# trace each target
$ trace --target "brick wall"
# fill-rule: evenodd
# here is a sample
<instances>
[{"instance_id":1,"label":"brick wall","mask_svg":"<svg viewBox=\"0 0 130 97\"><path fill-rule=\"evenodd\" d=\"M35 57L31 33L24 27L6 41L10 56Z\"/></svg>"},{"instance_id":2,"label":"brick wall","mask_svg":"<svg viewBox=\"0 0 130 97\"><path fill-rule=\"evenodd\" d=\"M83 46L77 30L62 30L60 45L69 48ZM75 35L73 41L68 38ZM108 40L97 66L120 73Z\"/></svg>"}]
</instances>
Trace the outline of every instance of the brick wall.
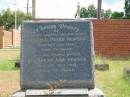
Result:
<instances>
[{"instance_id":1,"label":"brick wall","mask_svg":"<svg viewBox=\"0 0 130 97\"><path fill-rule=\"evenodd\" d=\"M114 56L118 57L120 56L125 57L130 56L130 20L93 20L94 30L94 41L95 51L96 55L111 57L115 57Z\"/></svg>"},{"instance_id":2,"label":"brick wall","mask_svg":"<svg viewBox=\"0 0 130 97\"><path fill-rule=\"evenodd\" d=\"M14 47L20 47L21 35L21 34L18 30L14 29L13 30L13 43Z\"/></svg>"},{"instance_id":3,"label":"brick wall","mask_svg":"<svg viewBox=\"0 0 130 97\"><path fill-rule=\"evenodd\" d=\"M9 31L4 30L3 45L3 48L9 48L13 47L13 33Z\"/></svg>"},{"instance_id":4,"label":"brick wall","mask_svg":"<svg viewBox=\"0 0 130 97\"><path fill-rule=\"evenodd\" d=\"M3 33L4 27L2 26L0 26L0 49L3 48Z\"/></svg>"},{"instance_id":5,"label":"brick wall","mask_svg":"<svg viewBox=\"0 0 130 97\"><path fill-rule=\"evenodd\" d=\"M2 26L0 26L0 49L5 48L19 47L20 47L20 39L21 41L20 37L21 39L20 32L17 31L19 30L15 30L13 29L12 31L8 31L4 30L4 27Z\"/></svg>"}]
</instances>

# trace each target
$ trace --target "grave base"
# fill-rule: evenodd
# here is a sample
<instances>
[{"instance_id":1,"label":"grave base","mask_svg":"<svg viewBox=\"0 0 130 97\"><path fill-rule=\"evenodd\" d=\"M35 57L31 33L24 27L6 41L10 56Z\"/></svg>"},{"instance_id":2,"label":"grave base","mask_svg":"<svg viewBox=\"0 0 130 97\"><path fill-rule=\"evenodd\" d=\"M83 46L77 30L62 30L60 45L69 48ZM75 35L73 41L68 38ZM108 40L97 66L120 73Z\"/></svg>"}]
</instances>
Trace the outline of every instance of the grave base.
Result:
<instances>
[{"instance_id":1,"label":"grave base","mask_svg":"<svg viewBox=\"0 0 130 97\"><path fill-rule=\"evenodd\" d=\"M14 97L105 97L104 94L100 89L96 88L94 89L89 90L87 89L61 89L47 90L31 90L21 91L23 90L18 91L13 95L11 96Z\"/></svg>"}]
</instances>

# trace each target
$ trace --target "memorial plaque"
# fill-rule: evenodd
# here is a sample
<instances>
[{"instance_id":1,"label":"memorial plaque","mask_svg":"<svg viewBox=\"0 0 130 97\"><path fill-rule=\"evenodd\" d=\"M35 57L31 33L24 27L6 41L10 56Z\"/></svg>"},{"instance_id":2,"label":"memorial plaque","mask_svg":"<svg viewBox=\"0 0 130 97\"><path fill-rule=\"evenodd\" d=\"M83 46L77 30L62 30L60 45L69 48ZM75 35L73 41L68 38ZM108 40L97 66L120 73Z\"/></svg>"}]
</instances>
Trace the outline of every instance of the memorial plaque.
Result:
<instances>
[{"instance_id":1,"label":"memorial plaque","mask_svg":"<svg viewBox=\"0 0 130 97\"><path fill-rule=\"evenodd\" d=\"M24 89L37 89L68 88L94 88L94 84L93 63L93 50L92 25L90 21L82 20L48 20L44 21L36 21L24 22L22 28L21 59L21 87Z\"/></svg>"}]
</instances>

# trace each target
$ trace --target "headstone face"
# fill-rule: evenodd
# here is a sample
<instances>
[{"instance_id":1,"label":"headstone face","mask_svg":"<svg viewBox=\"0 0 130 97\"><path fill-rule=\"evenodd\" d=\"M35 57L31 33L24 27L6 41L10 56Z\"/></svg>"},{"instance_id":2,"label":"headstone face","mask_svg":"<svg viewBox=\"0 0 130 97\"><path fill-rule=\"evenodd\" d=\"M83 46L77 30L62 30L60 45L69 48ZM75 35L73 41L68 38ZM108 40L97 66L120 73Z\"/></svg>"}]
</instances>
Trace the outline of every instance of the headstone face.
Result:
<instances>
[{"instance_id":1,"label":"headstone face","mask_svg":"<svg viewBox=\"0 0 130 97\"><path fill-rule=\"evenodd\" d=\"M24 22L22 28L21 59L21 87L24 89L37 89L68 88L94 88L94 84L93 63L93 45L92 30L92 26L90 21L82 20L61 20L57 21L52 20L50 21L38 21Z\"/></svg>"}]
</instances>

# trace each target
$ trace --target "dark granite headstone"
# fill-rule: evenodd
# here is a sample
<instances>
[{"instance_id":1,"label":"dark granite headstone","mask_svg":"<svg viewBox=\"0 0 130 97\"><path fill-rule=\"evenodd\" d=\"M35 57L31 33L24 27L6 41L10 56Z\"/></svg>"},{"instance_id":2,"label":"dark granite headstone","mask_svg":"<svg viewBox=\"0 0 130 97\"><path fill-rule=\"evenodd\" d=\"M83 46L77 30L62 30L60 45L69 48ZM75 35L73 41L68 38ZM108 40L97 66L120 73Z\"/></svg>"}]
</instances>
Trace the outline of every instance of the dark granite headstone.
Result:
<instances>
[{"instance_id":1,"label":"dark granite headstone","mask_svg":"<svg viewBox=\"0 0 130 97\"><path fill-rule=\"evenodd\" d=\"M22 27L22 35L21 56L21 87L24 89L43 89L62 88L94 88L94 82L93 61L93 50L92 25L90 21L82 20L60 20L54 21L50 20L52 21L40 21L24 22L23 26Z\"/></svg>"}]
</instances>

